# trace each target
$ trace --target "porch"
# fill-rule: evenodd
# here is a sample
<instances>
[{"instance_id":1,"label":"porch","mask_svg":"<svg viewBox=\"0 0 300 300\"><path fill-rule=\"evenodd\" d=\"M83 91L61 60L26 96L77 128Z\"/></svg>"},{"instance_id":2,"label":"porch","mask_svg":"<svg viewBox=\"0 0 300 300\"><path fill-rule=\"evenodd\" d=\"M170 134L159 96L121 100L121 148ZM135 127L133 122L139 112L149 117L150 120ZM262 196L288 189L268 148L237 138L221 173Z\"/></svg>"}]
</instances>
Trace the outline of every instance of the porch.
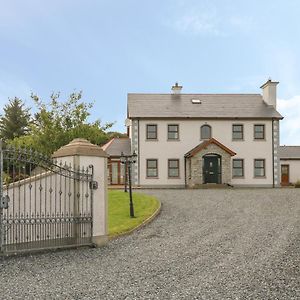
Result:
<instances>
[{"instance_id":1,"label":"porch","mask_svg":"<svg viewBox=\"0 0 300 300\"><path fill-rule=\"evenodd\" d=\"M212 139L203 142L185 154L186 166L186 180L187 186L192 188L199 187L203 185L208 185L212 188L212 185L218 185L223 186L230 185L231 181L231 156L237 154L216 140L212 138Z\"/></svg>"}]
</instances>

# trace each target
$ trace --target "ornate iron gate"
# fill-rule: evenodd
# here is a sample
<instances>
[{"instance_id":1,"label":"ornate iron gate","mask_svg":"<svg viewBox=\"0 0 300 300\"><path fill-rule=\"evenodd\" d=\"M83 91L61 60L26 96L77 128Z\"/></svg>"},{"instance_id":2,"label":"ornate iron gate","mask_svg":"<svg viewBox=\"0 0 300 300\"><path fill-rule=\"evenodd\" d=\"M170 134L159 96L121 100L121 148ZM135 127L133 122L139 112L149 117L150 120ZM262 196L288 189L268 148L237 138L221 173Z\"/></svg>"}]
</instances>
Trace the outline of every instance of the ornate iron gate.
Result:
<instances>
[{"instance_id":1,"label":"ornate iron gate","mask_svg":"<svg viewBox=\"0 0 300 300\"><path fill-rule=\"evenodd\" d=\"M31 150L3 147L1 143L0 148L0 241L0 253L5 253L25 251L37 249L67 247L77 245L92 244L93 167L91 166L85 168L55 161Z\"/></svg>"}]
</instances>

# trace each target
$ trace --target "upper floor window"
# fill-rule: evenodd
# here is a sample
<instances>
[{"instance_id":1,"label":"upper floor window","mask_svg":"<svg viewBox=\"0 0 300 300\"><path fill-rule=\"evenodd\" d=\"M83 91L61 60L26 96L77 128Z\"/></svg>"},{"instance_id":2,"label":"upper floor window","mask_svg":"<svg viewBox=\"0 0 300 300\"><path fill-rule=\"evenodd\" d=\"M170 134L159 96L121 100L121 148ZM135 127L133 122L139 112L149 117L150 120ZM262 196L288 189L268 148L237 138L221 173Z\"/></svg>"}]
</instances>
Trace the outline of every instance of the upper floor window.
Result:
<instances>
[{"instance_id":1,"label":"upper floor window","mask_svg":"<svg viewBox=\"0 0 300 300\"><path fill-rule=\"evenodd\" d=\"M254 139L257 140L261 139L265 139L265 125L261 124L255 125L254 126Z\"/></svg>"},{"instance_id":2,"label":"upper floor window","mask_svg":"<svg viewBox=\"0 0 300 300\"><path fill-rule=\"evenodd\" d=\"M233 170L232 168L233 173L233 177L243 177L244 175L244 163L243 159L233 159L232 164Z\"/></svg>"},{"instance_id":3,"label":"upper floor window","mask_svg":"<svg viewBox=\"0 0 300 300\"><path fill-rule=\"evenodd\" d=\"M158 160L156 159L147 159L146 162L146 170L147 174L146 172L147 177L155 177L153 178L158 177Z\"/></svg>"},{"instance_id":4,"label":"upper floor window","mask_svg":"<svg viewBox=\"0 0 300 300\"><path fill-rule=\"evenodd\" d=\"M157 125L155 124L147 124L146 127L146 139L149 140L157 140Z\"/></svg>"},{"instance_id":5,"label":"upper floor window","mask_svg":"<svg viewBox=\"0 0 300 300\"><path fill-rule=\"evenodd\" d=\"M232 127L232 139L235 140L243 140L243 125L239 124L233 124Z\"/></svg>"},{"instance_id":6,"label":"upper floor window","mask_svg":"<svg viewBox=\"0 0 300 300\"><path fill-rule=\"evenodd\" d=\"M207 125L203 125L202 127L201 125L201 140L208 139L212 138L211 137L211 126Z\"/></svg>"},{"instance_id":7,"label":"upper floor window","mask_svg":"<svg viewBox=\"0 0 300 300\"><path fill-rule=\"evenodd\" d=\"M168 177L174 178L178 178L179 176L179 159L169 159L168 162Z\"/></svg>"},{"instance_id":8,"label":"upper floor window","mask_svg":"<svg viewBox=\"0 0 300 300\"><path fill-rule=\"evenodd\" d=\"M255 159L254 162L254 177L265 177L265 160L263 159Z\"/></svg>"},{"instance_id":9,"label":"upper floor window","mask_svg":"<svg viewBox=\"0 0 300 300\"><path fill-rule=\"evenodd\" d=\"M175 140L179 139L179 125L175 124L171 124L169 125L168 126L168 140Z\"/></svg>"}]
</instances>

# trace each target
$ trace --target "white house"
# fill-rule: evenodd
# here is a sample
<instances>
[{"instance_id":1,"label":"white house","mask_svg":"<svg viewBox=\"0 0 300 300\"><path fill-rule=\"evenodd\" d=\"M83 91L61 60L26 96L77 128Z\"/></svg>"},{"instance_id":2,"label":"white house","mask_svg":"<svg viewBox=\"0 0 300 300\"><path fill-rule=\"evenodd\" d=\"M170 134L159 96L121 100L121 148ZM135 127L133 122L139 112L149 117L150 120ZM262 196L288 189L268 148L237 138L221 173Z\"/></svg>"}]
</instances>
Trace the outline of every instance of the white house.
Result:
<instances>
[{"instance_id":1,"label":"white house","mask_svg":"<svg viewBox=\"0 0 300 300\"><path fill-rule=\"evenodd\" d=\"M205 184L229 184L235 186L250 186L273 187L280 185L280 169L278 153L279 141L279 121L283 118L276 110L276 87L278 83L269 80L261 86L262 94L181 94L182 87L175 83L170 94L128 94L127 118L126 123L131 141L131 150L138 154L138 159L133 172L133 182L136 186L149 187L194 187Z\"/></svg>"}]
</instances>

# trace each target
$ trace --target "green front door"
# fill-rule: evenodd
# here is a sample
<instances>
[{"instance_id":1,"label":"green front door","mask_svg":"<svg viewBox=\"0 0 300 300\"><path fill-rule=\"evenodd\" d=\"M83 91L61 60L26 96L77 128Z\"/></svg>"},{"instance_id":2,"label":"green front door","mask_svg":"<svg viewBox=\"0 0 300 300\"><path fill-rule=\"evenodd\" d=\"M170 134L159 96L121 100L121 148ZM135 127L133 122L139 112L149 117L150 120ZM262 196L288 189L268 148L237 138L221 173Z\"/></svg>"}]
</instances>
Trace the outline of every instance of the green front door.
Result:
<instances>
[{"instance_id":1,"label":"green front door","mask_svg":"<svg viewBox=\"0 0 300 300\"><path fill-rule=\"evenodd\" d=\"M216 155L211 155L213 156L206 155L208 156L204 156L203 169L203 175L204 183L221 183L220 177L221 173L221 168L220 161L221 163L220 157Z\"/></svg>"}]
</instances>

